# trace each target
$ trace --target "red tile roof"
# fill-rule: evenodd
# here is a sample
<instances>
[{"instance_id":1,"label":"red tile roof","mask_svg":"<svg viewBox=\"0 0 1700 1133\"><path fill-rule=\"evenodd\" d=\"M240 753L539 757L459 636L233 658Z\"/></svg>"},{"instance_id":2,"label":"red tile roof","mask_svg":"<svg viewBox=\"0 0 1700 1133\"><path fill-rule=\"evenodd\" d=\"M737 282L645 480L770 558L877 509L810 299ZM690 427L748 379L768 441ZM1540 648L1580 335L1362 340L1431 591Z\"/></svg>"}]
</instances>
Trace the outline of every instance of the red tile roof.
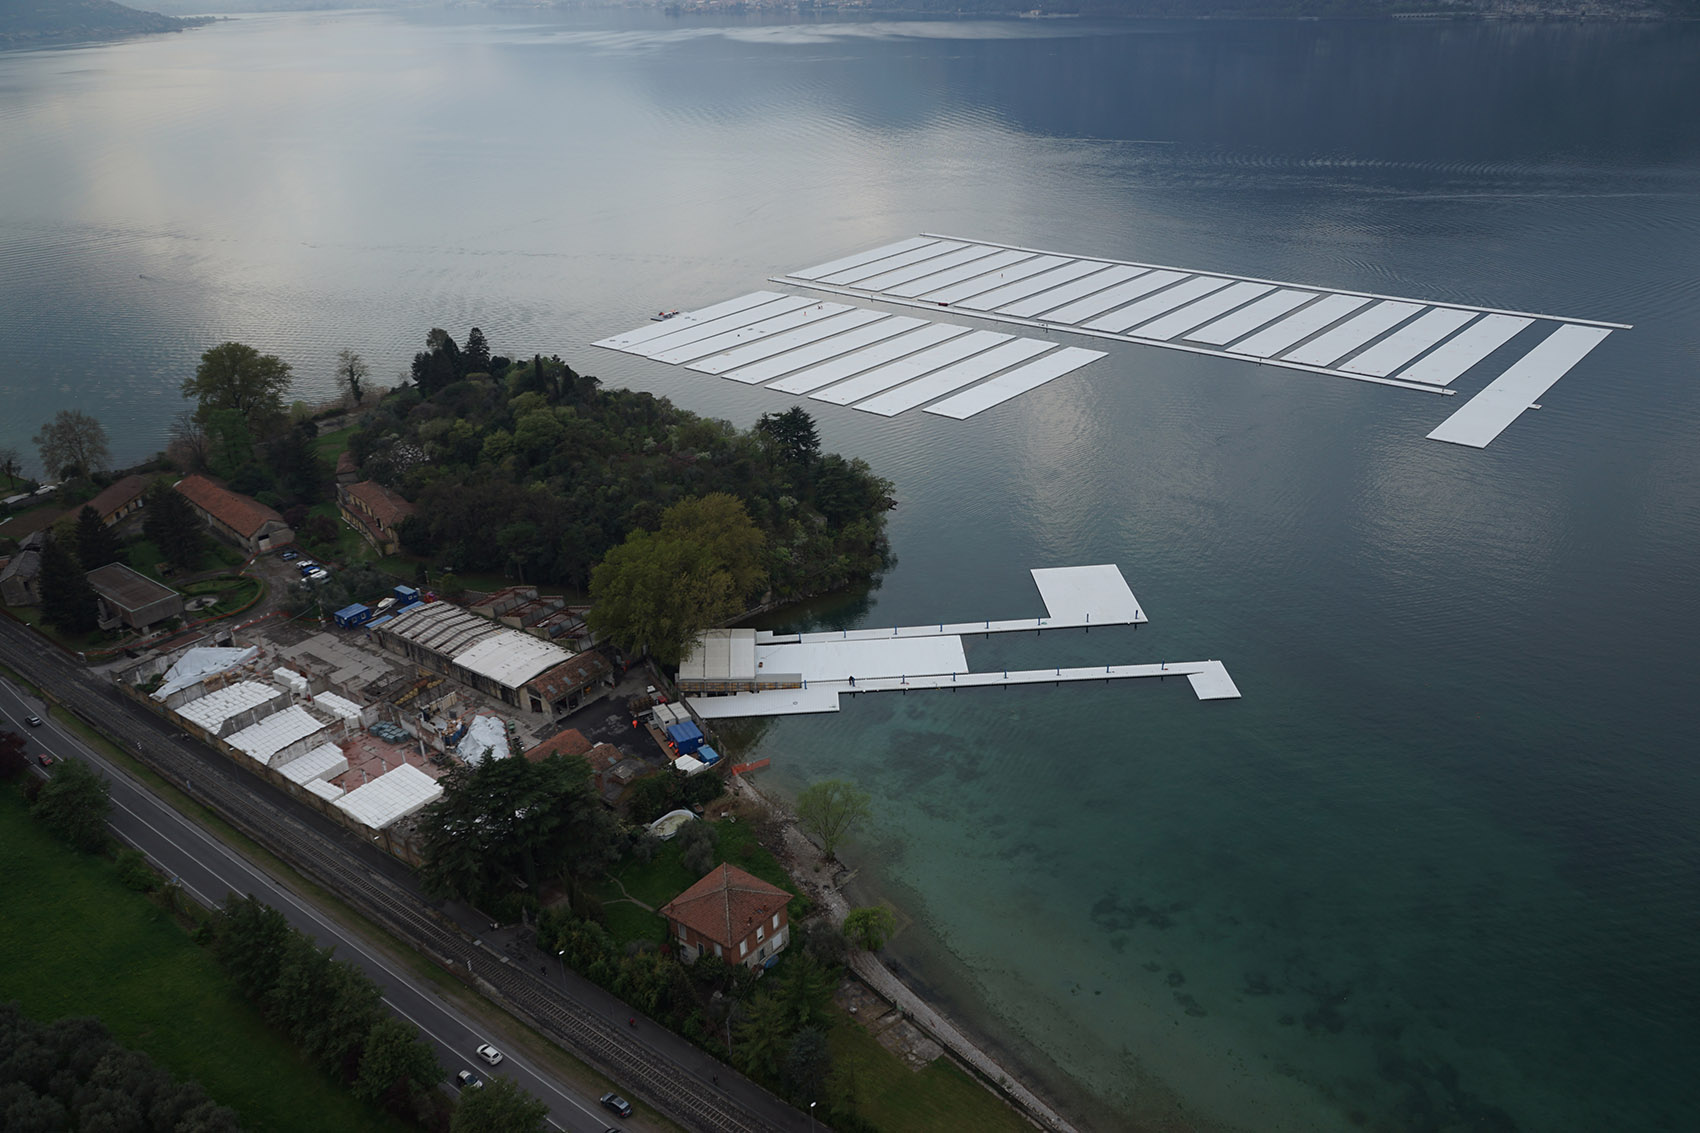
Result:
<instances>
[{"instance_id":1,"label":"red tile roof","mask_svg":"<svg viewBox=\"0 0 1700 1133\"><path fill-rule=\"evenodd\" d=\"M344 491L363 505L366 512L377 520L384 529L394 530L401 521L414 513L414 506L403 497L375 481L362 481L345 486Z\"/></svg>"},{"instance_id":2,"label":"red tile roof","mask_svg":"<svg viewBox=\"0 0 1700 1133\"><path fill-rule=\"evenodd\" d=\"M543 741L525 752L525 758L534 762L539 762L553 755L574 756L584 755L592 750L592 744L584 735L575 729L566 729Z\"/></svg>"},{"instance_id":3,"label":"red tile roof","mask_svg":"<svg viewBox=\"0 0 1700 1133\"><path fill-rule=\"evenodd\" d=\"M789 893L729 864L723 864L660 909L661 915L692 929L705 938L729 949L751 934L758 924L770 924L771 915L784 909L791 897Z\"/></svg>"},{"instance_id":4,"label":"red tile roof","mask_svg":"<svg viewBox=\"0 0 1700 1133\"><path fill-rule=\"evenodd\" d=\"M139 497L147 489L148 481L146 477L134 474L125 477L112 484L88 501L87 506L92 508L104 519Z\"/></svg>"},{"instance_id":5,"label":"red tile roof","mask_svg":"<svg viewBox=\"0 0 1700 1133\"><path fill-rule=\"evenodd\" d=\"M176 484L174 488L198 507L246 538L251 538L269 522L284 523L279 513L251 498L232 491L199 474L191 474Z\"/></svg>"},{"instance_id":6,"label":"red tile roof","mask_svg":"<svg viewBox=\"0 0 1700 1133\"><path fill-rule=\"evenodd\" d=\"M544 699L552 703L558 702L571 693L588 687L613 672L611 664L599 652L590 651L575 655L528 682L528 687L535 689Z\"/></svg>"}]
</instances>

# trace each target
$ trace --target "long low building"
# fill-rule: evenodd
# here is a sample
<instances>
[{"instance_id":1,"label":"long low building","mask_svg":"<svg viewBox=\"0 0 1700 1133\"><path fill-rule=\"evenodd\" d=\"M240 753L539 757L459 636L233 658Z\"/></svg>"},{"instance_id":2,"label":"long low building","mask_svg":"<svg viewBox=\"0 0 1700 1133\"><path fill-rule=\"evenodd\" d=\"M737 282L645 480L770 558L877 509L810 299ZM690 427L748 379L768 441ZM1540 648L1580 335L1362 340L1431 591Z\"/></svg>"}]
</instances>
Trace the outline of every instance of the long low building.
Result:
<instances>
[{"instance_id":1,"label":"long low building","mask_svg":"<svg viewBox=\"0 0 1700 1133\"><path fill-rule=\"evenodd\" d=\"M697 694L760 691L799 687L804 683L800 672L781 672L768 670L763 659L758 658L756 629L712 629L704 632L680 665L678 683L681 692Z\"/></svg>"},{"instance_id":2,"label":"long low building","mask_svg":"<svg viewBox=\"0 0 1700 1133\"><path fill-rule=\"evenodd\" d=\"M374 629L381 644L428 669L453 678L516 707L553 715L576 706L578 693L611 675L610 666L598 655L590 653L576 655L548 641L479 616L444 601L411 606Z\"/></svg>"}]
</instances>

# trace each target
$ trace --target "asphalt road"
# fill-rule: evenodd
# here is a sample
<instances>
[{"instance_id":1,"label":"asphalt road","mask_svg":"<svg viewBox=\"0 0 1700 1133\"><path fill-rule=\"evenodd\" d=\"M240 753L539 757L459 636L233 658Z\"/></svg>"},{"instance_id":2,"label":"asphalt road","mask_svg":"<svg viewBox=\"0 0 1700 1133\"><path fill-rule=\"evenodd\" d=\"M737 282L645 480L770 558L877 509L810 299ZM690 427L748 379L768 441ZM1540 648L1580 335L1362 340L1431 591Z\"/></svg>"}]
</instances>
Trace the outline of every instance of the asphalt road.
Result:
<instances>
[{"instance_id":1,"label":"asphalt road","mask_svg":"<svg viewBox=\"0 0 1700 1133\"><path fill-rule=\"evenodd\" d=\"M335 946L337 958L357 965L382 988L387 1007L417 1026L433 1045L450 1078L465 1067L487 1081L498 1074L509 1077L550 1106L550 1122L555 1128L580 1133L600 1133L609 1126L595 1097L579 1097L565 1090L519 1055L502 1035L487 1033L411 975L399 969L361 938L169 806L126 772L87 747L78 736L48 716L46 706L25 696L8 681L0 681L0 726L24 734L32 763L43 750L58 759L79 758L101 771L111 782L112 827L120 839L141 851L197 901L211 908L229 893L250 894L283 913L293 926L313 937L322 946ZM485 1041L497 1046L506 1055L499 1067L488 1067L474 1052ZM42 727L28 727L23 720L32 713L45 719Z\"/></svg>"}]
</instances>

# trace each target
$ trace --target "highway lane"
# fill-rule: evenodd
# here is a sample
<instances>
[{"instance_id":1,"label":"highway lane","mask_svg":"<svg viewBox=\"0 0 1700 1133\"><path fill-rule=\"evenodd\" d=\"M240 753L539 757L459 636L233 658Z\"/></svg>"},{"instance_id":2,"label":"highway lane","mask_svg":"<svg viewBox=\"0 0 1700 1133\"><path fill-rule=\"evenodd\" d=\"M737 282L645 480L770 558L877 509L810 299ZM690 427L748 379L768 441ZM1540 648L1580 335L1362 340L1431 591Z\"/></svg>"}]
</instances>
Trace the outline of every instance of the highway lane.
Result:
<instances>
[{"instance_id":1,"label":"highway lane","mask_svg":"<svg viewBox=\"0 0 1700 1133\"><path fill-rule=\"evenodd\" d=\"M337 958L356 964L384 990L384 1002L398 1015L414 1023L434 1046L451 1080L456 1071L465 1067L487 1080L498 1074L508 1076L550 1106L550 1124L571 1133L601 1133L609 1124L596 1099L570 1094L515 1050L505 1035L487 1033L409 973L399 969L361 937L176 811L118 766L86 746L79 736L49 716L45 705L26 697L8 681L0 681L0 725L25 735L30 758L45 750L59 759L79 758L101 771L111 781L112 827L123 842L138 849L196 900L210 908L231 892L250 894L283 913L290 923L324 946L335 946ZM506 1054L499 1068L485 1065L474 1051L481 1042L491 1042ZM31 713L44 719L43 725L32 729L23 722Z\"/></svg>"}]
</instances>

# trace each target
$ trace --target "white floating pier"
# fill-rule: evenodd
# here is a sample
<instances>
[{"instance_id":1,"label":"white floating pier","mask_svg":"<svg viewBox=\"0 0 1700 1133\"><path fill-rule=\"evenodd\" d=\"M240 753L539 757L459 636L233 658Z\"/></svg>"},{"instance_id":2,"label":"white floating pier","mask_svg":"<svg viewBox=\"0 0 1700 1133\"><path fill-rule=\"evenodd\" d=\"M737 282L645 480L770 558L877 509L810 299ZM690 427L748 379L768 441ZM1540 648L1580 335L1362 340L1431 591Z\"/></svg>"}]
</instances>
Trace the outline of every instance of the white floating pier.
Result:
<instances>
[{"instance_id":1,"label":"white floating pier","mask_svg":"<svg viewBox=\"0 0 1700 1133\"><path fill-rule=\"evenodd\" d=\"M1010 339L1011 335L981 330L966 334L915 355L895 361L812 395L813 399L843 405L862 400L991 348Z\"/></svg>"},{"instance_id":2,"label":"white floating pier","mask_svg":"<svg viewBox=\"0 0 1700 1133\"><path fill-rule=\"evenodd\" d=\"M748 384L762 383L805 367L814 365L927 325L926 320L910 316L892 316L883 318L876 323L759 363L741 366L722 375L729 379Z\"/></svg>"},{"instance_id":3,"label":"white floating pier","mask_svg":"<svg viewBox=\"0 0 1700 1133\"><path fill-rule=\"evenodd\" d=\"M959 420L964 420L1058 378L1105 356L1104 352L1075 347L1066 347L1026 365L1010 371L928 407L926 412Z\"/></svg>"},{"instance_id":4,"label":"white floating pier","mask_svg":"<svg viewBox=\"0 0 1700 1133\"><path fill-rule=\"evenodd\" d=\"M1534 318L1491 314L1484 317L1444 344L1400 373L1402 380L1447 385L1534 323Z\"/></svg>"},{"instance_id":5,"label":"white floating pier","mask_svg":"<svg viewBox=\"0 0 1700 1133\"><path fill-rule=\"evenodd\" d=\"M1055 344L1021 337L901 387L856 404L858 410L890 417L935 400L993 374L1055 348Z\"/></svg>"},{"instance_id":6,"label":"white floating pier","mask_svg":"<svg viewBox=\"0 0 1700 1133\"><path fill-rule=\"evenodd\" d=\"M1428 435L1429 439L1483 449L1610 333L1607 328L1567 325L1555 331Z\"/></svg>"},{"instance_id":7,"label":"white floating pier","mask_svg":"<svg viewBox=\"0 0 1700 1133\"><path fill-rule=\"evenodd\" d=\"M921 329L836 358L793 374L767 388L786 393L805 394L864 371L968 333L970 328L947 324L926 324Z\"/></svg>"},{"instance_id":8,"label":"white floating pier","mask_svg":"<svg viewBox=\"0 0 1700 1133\"><path fill-rule=\"evenodd\" d=\"M1219 660L970 672L962 642L966 635L1134 625L1148 620L1118 568L1111 563L1091 566L1035 569L1031 572L1048 612L1043 617L792 634L756 633L755 645L758 667L770 673L800 673L804 687L689 698L691 709L704 718L801 714L837 711L844 693L908 691L1185 676L1198 700L1235 699L1241 694Z\"/></svg>"}]
</instances>

